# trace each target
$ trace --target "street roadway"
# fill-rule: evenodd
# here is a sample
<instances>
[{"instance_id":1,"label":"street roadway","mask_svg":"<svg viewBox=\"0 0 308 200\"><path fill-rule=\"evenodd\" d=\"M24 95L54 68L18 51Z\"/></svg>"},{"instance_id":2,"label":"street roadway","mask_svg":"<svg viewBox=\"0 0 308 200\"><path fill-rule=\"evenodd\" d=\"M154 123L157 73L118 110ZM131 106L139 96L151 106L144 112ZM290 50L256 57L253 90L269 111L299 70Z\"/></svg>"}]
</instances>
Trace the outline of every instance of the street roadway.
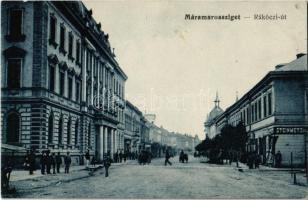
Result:
<instances>
[{"instance_id":1,"label":"street roadway","mask_svg":"<svg viewBox=\"0 0 308 200\"><path fill-rule=\"evenodd\" d=\"M307 187L292 184L291 178L288 172L268 170L263 171L257 170L249 170L245 168L243 172L238 171L235 165L219 165L200 163L199 160L190 156L188 164L178 163L178 157L172 158L173 166L164 166L164 159L154 159L150 165L140 166L135 161L131 161L127 164L110 167L110 176L106 178L103 169L98 170L93 176L68 182L60 182L50 186L24 191L18 195L22 198L143 198L226 198L302 198L307 197Z\"/></svg>"}]
</instances>

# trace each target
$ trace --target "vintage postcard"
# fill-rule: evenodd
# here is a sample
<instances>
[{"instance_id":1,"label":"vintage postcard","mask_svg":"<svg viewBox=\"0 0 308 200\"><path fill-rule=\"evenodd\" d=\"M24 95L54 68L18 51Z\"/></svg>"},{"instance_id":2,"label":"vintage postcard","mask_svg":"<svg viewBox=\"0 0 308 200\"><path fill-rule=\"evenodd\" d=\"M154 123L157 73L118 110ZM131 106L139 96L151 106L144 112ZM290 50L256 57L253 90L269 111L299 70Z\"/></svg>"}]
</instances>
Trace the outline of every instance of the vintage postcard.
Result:
<instances>
[{"instance_id":1,"label":"vintage postcard","mask_svg":"<svg viewBox=\"0 0 308 200\"><path fill-rule=\"evenodd\" d=\"M116 0L85 0L81 1L1 1L1 198L62 199L283 199L303 199L308 197L308 79L307 54L307 1L256 1L134 0L130 1Z\"/></svg>"}]
</instances>

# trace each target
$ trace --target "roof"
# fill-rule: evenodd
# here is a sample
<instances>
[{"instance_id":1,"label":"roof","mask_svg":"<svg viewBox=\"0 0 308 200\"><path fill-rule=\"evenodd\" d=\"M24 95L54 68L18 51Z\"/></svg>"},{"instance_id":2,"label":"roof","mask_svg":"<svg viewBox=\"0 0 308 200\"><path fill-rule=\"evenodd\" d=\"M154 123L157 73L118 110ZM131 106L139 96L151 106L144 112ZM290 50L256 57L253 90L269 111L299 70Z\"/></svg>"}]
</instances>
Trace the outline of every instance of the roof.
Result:
<instances>
[{"instance_id":1,"label":"roof","mask_svg":"<svg viewBox=\"0 0 308 200\"><path fill-rule=\"evenodd\" d=\"M287 64L284 64L280 67L273 71L307 71L307 55L304 55L299 58Z\"/></svg>"},{"instance_id":2,"label":"roof","mask_svg":"<svg viewBox=\"0 0 308 200\"><path fill-rule=\"evenodd\" d=\"M209 114L208 119L207 117L207 122L211 122L213 120L218 116L224 112L219 106L215 106L211 111Z\"/></svg>"}]
</instances>

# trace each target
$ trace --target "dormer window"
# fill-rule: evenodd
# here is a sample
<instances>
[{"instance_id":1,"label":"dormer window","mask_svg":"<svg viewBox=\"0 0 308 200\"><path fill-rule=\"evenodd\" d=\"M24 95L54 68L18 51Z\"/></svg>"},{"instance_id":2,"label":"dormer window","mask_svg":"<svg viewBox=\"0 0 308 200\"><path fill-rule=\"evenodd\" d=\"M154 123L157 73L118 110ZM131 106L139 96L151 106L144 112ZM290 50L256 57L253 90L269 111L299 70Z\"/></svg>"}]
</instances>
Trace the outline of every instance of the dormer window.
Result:
<instances>
[{"instance_id":1,"label":"dormer window","mask_svg":"<svg viewBox=\"0 0 308 200\"><path fill-rule=\"evenodd\" d=\"M6 39L10 42L18 42L23 41L25 40L25 36L23 33L23 10L21 9L10 9L9 12L8 19L9 17L8 23L9 21L8 28L8 34L6 37Z\"/></svg>"}]
</instances>

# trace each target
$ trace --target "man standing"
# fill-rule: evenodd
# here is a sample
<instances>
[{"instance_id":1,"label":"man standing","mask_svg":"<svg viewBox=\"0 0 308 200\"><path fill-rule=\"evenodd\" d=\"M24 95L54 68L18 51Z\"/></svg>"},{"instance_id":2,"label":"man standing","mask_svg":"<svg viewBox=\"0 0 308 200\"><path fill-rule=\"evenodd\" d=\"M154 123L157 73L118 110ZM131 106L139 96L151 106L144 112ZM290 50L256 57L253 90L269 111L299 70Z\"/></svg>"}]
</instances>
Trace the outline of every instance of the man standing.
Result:
<instances>
[{"instance_id":1,"label":"man standing","mask_svg":"<svg viewBox=\"0 0 308 200\"><path fill-rule=\"evenodd\" d=\"M108 153L104 155L104 159L103 162L105 170L105 177L108 177L109 175L108 171L109 173L109 167L111 166L111 162L110 153L109 151Z\"/></svg>"},{"instance_id":2,"label":"man standing","mask_svg":"<svg viewBox=\"0 0 308 200\"><path fill-rule=\"evenodd\" d=\"M120 150L119 157L119 162L122 163L123 155L122 150Z\"/></svg>"},{"instance_id":3,"label":"man standing","mask_svg":"<svg viewBox=\"0 0 308 200\"><path fill-rule=\"evenodd\" d=\"M51 162L53 170L53 174L56 174L56 156L54 152L53 151L51 158Z\"/></svg>"},{"instance_id":4,"label":"man standing","mask_svg":"<svg viewBox=\"0 0 308 200\"><path fill-rule=\"evenodd\" d=\"M281 153L282 152L278 151L275 156L275 160L276 166L277 168L281 167L282 157Z\"/></svg>"},{"instance_id":5,"label":"man standing","mask_svg":"<svg viewBox=\"0 0 308 200\"><path fill-rule=\"evenodd\" d=\"M51 171L52 159L52 158L50 154L50 153L49 149L46 154L46 162L47 170L47 174L51 174L50 169Z\"/></svg>"},{"instance_id":6,"label":"man standing","mask_svg":"<svg viewBox=\"0 0 308 200\"><path fill-rule=\"evenodd\" d=\"M29 160L29 171L30 175L33 175L33 171L35 170L35 154L34 150L31 150L30 153L29 158L28 156Z\"/></svg>"},{"instance_id":7,"label":"man standing","mask_svg":"<svg viewBox=\"0 0 308 200\"><path fill-rule=\"evenodd\" d=\"M168 162L169 165L173 165L172 164L169 160L171 156L168 150L166 150L165 159L165 166L166 166Z\"/></svg>"},{"instance_id":8,"label":"man standing","mask_svg":"<svg viewBox=\"0 0 308 200\"><path fill-rule=\"evenodd\" d=\"M46 152L44 151L43 150L40 162L41 164L41 174L45 174L45 171L47 159Z\"/></svg>"},{"instance_id":9,"label":"man standing","mask_svg":"<svg viewBox=\"0 0 308 200\"><path fill-rule=\"evenodd\" d=\"M69 152L67 152L67 156L66 154L64 161L65 167L65 173L69 173L69 170L71 162L71 156L70 158Z\"/></svg>"},{"instance_id":10,"label":"man standing","mask_svg":"<svg viewBox=\"0 0 308 200\"><path fill-rule=\"evenodd\" d=\"M57 173L60 173L60 167L62 163L62 159L60 153L59 151L56 157L56 161Z\"/></svg>"},{"instance_id":11,"label":"man standing","mask_svg":"<svg viewBox=\"0 0 308 200\"><path fill-rule=\"evenodd\" d=\"M89 166L90 158L90 154L88 149L85 155L86 161L86 168L90 167Z\"/></svg>"}]
</instances>

